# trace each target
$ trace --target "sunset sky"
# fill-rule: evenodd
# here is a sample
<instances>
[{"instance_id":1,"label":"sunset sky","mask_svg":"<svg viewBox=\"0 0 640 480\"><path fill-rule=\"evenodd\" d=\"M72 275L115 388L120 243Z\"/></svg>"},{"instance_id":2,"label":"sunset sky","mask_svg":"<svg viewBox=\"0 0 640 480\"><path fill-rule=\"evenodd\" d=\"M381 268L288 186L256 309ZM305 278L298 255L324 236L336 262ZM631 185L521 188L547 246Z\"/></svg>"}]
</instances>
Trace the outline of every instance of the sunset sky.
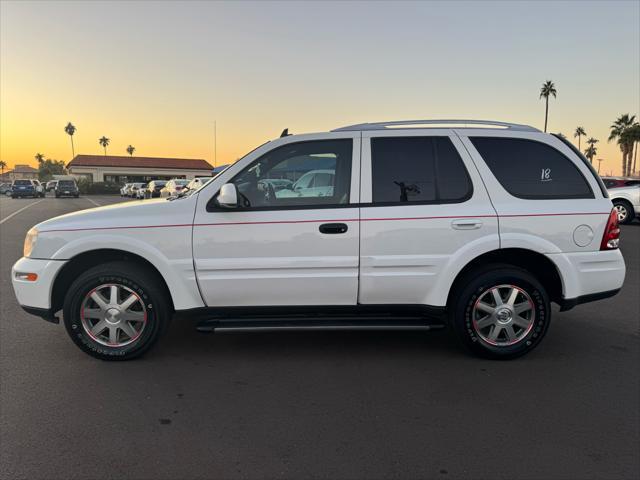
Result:
<instances>
[{"instance_id":1,"label":"sunset sky","mask_svg":"<svg viewBox=\"0 0 640 480\"><path fill-rule=\"evenodd\" d=\"M109 154L126 155L127 144L136 146L136 155L213 159L213 124L217 120L217 165L232 162L257 145L277 136L286 126L294 133L329 130L350 123L415 118L472 118L510 121L544 127L544 102L538 98L541 84L549 78L555 82L559 98L551 100L549 130L572 137L578 124L599 140L597 158L604 158L602 172L620 173L621 154L616 144L607 144L608 127L620 113L640 113L640 1L503 2L317 3L125 2L18 2L2 0L0 10L0 156L10 167L19 162L35 165L34 154L67 161L71 159L70 141L63 128L70 120L76 127L76 153L103 153L97 139L104 135L110 138Z\"/></svg>"}]
</instances>

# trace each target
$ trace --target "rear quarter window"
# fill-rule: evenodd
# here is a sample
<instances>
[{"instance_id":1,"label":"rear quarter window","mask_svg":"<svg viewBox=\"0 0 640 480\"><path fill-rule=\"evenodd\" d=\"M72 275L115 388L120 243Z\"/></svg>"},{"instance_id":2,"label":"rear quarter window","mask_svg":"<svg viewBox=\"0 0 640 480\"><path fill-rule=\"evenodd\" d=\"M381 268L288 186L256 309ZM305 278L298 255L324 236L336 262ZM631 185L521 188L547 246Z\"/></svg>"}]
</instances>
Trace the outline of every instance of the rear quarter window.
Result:
<instances>
[{"instance_id":1,"label":"rear quarter window","mask_svg":"<svg viewBox=\"0 0 640 480\"><path fill-rule=\"evenodd\" d=\"M580 171L570 159L554 148L544 143L532 140L500 137L470 137L470 140L478 151L493 174L503 187L513 196L525 199L562 199L595 198L592 190Z\"/></svg>"}]
</instances>

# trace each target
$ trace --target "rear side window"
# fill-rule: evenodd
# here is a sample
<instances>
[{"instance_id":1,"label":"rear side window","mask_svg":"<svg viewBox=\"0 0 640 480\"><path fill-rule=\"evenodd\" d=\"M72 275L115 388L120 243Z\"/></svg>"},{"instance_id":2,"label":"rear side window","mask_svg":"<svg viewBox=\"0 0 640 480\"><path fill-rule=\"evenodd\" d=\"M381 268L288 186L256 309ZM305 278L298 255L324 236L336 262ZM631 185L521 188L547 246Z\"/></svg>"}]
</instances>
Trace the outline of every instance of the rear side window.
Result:
<instances>
[{"instance_id":1,"label":"rear side window","mask_svg":"<svg viewBox=\"0 0 640 480\"><path fill-rule=\"evenodd\" d=\"M401 203L453 203L465 201L472 195L471 182L462 160L448 137L379 137L371 139L372 162L373 200L375 204L391 205Z\"/></svg>"},{"instance_id":2,"label":"rear side window","mask_svg":"<svg viewBox=\"0 0 640 480\"><path fill-rule=\"evenodd\" d=\"M525 199L555 199L594 198L594 195L585 178L572 161L554 148L541 142L524 139L497 137L470 137L471 141L501 185L513 196Z\"/></svg>"}]
</instances>

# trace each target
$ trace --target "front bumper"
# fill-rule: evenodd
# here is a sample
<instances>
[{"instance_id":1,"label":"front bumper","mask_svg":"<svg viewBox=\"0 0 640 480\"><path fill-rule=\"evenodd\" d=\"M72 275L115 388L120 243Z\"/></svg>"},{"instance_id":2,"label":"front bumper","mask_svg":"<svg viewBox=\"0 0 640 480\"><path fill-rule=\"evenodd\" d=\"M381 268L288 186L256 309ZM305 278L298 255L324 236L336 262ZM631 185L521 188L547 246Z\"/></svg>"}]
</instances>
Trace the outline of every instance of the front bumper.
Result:
<instances>
[{"instance_id":1,"label":"front bumper","mask_svg":"<svg viewBox=\"0 0 640 480\"><path fill-rule=\"evenodd\" d=\"M56 312L48 312L51 308L51 298L53 284L57 275L66 262L62 260L54 260L32 259L23 257L14 264L12 268L11 275L12 285L18 301L22 308L31 313L37 311L44 312L50 317ZM19 280L15 277L17 272L24 273L34 273L38 275L37 280L33 281Z\"/></svg>"}]
</instances>

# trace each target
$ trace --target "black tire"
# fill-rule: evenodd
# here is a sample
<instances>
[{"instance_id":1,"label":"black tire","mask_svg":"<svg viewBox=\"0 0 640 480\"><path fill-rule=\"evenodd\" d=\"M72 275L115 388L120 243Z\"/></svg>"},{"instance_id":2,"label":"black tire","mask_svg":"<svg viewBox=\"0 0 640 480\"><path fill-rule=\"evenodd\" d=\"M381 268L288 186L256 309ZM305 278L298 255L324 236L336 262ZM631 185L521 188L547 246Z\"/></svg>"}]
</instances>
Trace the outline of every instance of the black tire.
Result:
<instances>
[{"instance_id":1,"label":"black tire","mask_svg":"<svg viewBox=\"0 0 640 480\"><path fill-rule=\"evenodd\" d=\"M618 220L620 224L628 224L632 222L635 216L635 212L633 206L627 201L623 199L616 199L613 203L615 209L618 210ZM625 218L620 218L622 212L626 212Z\"/></svg>"},{"instance_id":2,"label":"black tire","mask_svg":"<svg viewBox=\"0 0 640 480\"><path fill-rule=\"evenodd\" d=\"M151 272L140 266L122 261L116 261L103 264L90 269L78 277L70 287L66 295L63 308L64 324L69 335L76 345L87 354L103 360L118 361L134 359L146 353L159 339L166 329L171 319L171 310L168 300L169 294L159 279ZM98 287L107 284L114 284L124 287L137 295L146 308L145 323L138 337L127 345L113 347L102 343L88 333L81 317L81 311L85 298Z\"/></svg>"},{"instance_id":3,"label":"black tire","mask_svg":"<svg viewBox=\"0 0 640 480\"><path fill-rule=\"evenodd\" d=\"M508 264L493 264L475 270L466 275L459 284L452 296L449 307L449 321L461 343L472 353L485 358L498 359L513 359L528 353L538 345L548 330L551 318L550 300L546 290L535 277L523 269ZM513 286L525 292L528 296L533 309L531 314L527 313L532 322L530 327L521 329L512 323L511 331L518 330L518 337L513 344L508 344L506 339L503 345L490 344L491 338L486 340L474 321L479 311L475 307L482 297L493 288L504 285ZM518 298L525 300L524 294L518 294ZM497 327L484 327L492 330ZM504 288L498 292L505 292Z\"/></svg>"}]
</instances>

